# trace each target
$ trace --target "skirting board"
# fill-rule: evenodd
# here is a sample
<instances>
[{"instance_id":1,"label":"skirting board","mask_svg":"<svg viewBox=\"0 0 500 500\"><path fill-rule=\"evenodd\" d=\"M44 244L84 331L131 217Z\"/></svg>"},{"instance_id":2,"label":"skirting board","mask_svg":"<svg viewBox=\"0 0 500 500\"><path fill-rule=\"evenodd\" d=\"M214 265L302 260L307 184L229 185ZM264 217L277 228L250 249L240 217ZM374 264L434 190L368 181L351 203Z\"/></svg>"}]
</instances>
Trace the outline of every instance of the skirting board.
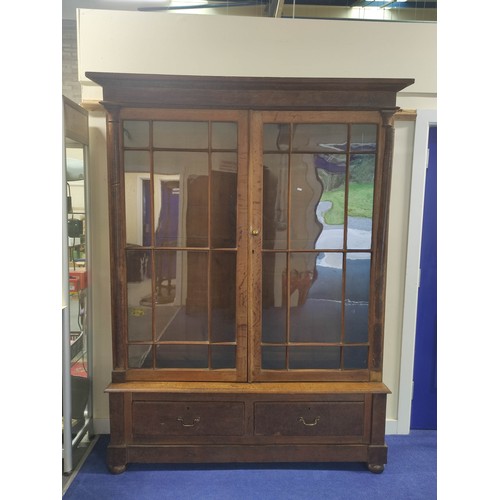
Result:
<instances>
[{"instance_id":1,"label":"skirting board","mask_svg":"<svg viewBox=\"0 0 500 500\"><path fill-rule=\"evenodd\" d=\"M93 418L93 425L94 433L98 435L103 434L110 434L110 422L108 418L102 419L97 419ZM399 434L398 429L398 420L394 419L386 419L386 434L388 435ZM407 434L407 432L401 432L401 434Z\"/></svg>"}]
</instances>

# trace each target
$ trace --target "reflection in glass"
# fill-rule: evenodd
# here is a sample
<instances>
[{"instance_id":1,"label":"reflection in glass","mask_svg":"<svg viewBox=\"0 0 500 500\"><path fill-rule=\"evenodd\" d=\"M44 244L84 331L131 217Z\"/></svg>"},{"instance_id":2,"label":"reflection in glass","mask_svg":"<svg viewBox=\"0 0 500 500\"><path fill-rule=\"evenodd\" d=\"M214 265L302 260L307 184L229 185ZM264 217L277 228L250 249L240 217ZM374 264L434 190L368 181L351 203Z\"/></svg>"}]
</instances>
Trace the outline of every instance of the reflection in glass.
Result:
<instances>
[{"instance_id":1,"label":"reflection in glass","mask_svg":"<svg viewBox=\"0 0 500 500\"><path fill-rule=\"evenodd\" d=\"M262 253L262 338L263 342L284 342L286 338L286 329L287 303L286 299L287 289L287 273L286 254L282 253Z\"/></svg>"},{"instance_id":2,"label":"reflection in glass","mask_svg":"<svg viewBox=\"0 0 500 500\"><path fill-rule=\"evenodd\" d=\"M346 260L345 295L345 328L344 341L347 343L355 343L368 342L368 316L370 284L370 253L348 253Z\"/></svg>"},{"instance_id":3,"label":"reflection in glass","mask_svg":"<svg viewBox=\"0 0 500 500\"><path fill-rule=\"evenodd\" d=\"M150 305L150 298L152 294L151 251L141 250L132 250L128 249L126 252L126 257L128 316L128 342L152 341L153 319L153 311Z\"/></svg>"},{"instance_id":4,"label":"reflection in glass","mask_svg":"<svg viewBox=\"0 0 500 500\"><path fill-rule=\"evenodd\" d=\"M323 226L322 231L316 242L316 248L327 249L341 249L344 245L345 180L346 164L346 155L340 154L331 154L325 155L319 154L315 156L315 164L318 177L322 185L322 196L316 208L316 216L319 223Z\"/></svg>"},{"instance_id":5,"label":"reflection in glass","mask_svg":"<svg viewBox=\"0 0 500 500\"><path fill-rule=\"evenodd\" d=\"M128 368L152 368L151 345L145 344L134 344L128 346Z\"/></svg>"},{"instance_id":6,"label":"reflection in glass","mask_svg":"<svg viewBox=\"0 0 500 500\"><path fill-rule=\"evenodd\" d=\"M237 150L237 124L233 122L212 122L212 149L216 149Z\"/></svg>"},{"instance_id":7,"label":"reflection in glass","mask_svg":"<svg viewBox=\"0 0 500 500\"><path fill-rule=\"evenodd\" d=\"M340 347L332 346L293 346L289 348L289 369L336 369L340 368Z\"/></svg>"},{"instance_id":8,"label":"reflection in glass","mask_svg":"<svg viewBox=\"0 0 500 500\"><path fill-rule=\"evenodd\" d=\"M126 151L124 154L124 181L126 232L126 238L127 244L146 246L151 246L151 217L150 168L149 152L145 151Z\"/></svg>"},{"instance_id":9,"label":"reflection in glass","mask_svg":"<svg viewBox=\"0 0 500 500\"><path fill-rule=\"evenodd\" d=\"M341 124L322 123L318 124L298 124L294 126L293 132L292 147L293 151L326 151L334 153L346 151L347 137L347 132L348 128L346 124Z\"/></svg>"},{"instance_id":10,"label":"reflection in glass","mask_svg":"<svg viewBox=\"0 0 500 500\"><path fill-rule=\"evenodd\" d=\"M208 256L207 252L165 251L155 251L156 270L155 277L157 299L163 297L165 301L158 301L155 308L156 339L163 341L208 341Z\"/></svg>"},{"instance_id":11,"label":"reflection in glass","mask_svg":"<svg viewBox=\"0 0 500 500\"><path fill-rule=\"evenodd\" d=\"M127 120L123 122L123 135L124 147L129 148L127 147L134 148L132 147L141 148L149 148L149 123L150 122L146 121Z\"/></svg>"},{"instance_id":12,"label":"reflection in glass","mask_svg":"<svg viewBox=\"0 0 500 500\"><path fill-rule=\"evenodd\" d=\"M311 253L292 253L290 257L290 286L289 290L290 318L290 342L339 342L341 337L341 330L342 278L341 255L340 256L340 267L329 267L321 265L325 254Z\"/></svg>"},{"instance_id":13,"label":"reflection in glass","mask_svg":"<svg viewBox=\"0 0 500 500\"><path fill-rule=\"evenodd\" d=\"M364 369L368 368L368 346L352 346L350 347L344 347L343 354L343 365L344 369Z\"/></svg>"},{"instance_id":14,"label":"reflection in glass","mask_svg":"<svg viewBox=\"0 0 500 500\"><path fill-rule=\"evenodd\" d=\"M167 121L155 121L153 124L153 147L158 148L187 149L208 149L208 122Z\"/></svg>"},{"instance_id":15,"label":"reflection in glass","mask_svg":"<svg viewBox=\"0 0 500 500\"><path fill-rule=\"evenodd\" d=\"M236 153L213 153L211 159L211 248L236 248L236 231L237 219L236 215L237 205L237 157Z\"/></svg>"},{"instance_id":16,"label":"reflection in glass","mask_svg":"<svg viewBox=\"0 0 500 500\"><path fill-rule=\"evenodd\" d=\"M166 240L170 246L183 246L204 247L208 246L208 153L172 151L170 152L155 152L154 157L154 206L155 234L158 246L164 245L160 232L167 232L168 236Z\"/></svg>"},{"instance_id":17,"label":"reflection in glass","mask_svg":"<svg viewBox=\"0 0 500 500\"><path fill-rule=\"evenodd\" d=\"M291 160L290 174L291 178L290 207L290 247L293 249L312 249L316 248L316 241L322 230L322 226L316 216L316 210L322 194L322 185L317 176L314 161L314 155L305 155L292 155Z\"/></svg>"},{"instance_id":18,"label":"reflection in glass","mask_svg":"<svg viewBox=\"0 0 500 500\"><path fill-rule=\"evenodd\" d=\"M178 256L180 258L182 254L174 251L157 251L155 254L155 304L171 304L175 302L176 294L177 260Z\"/></svg>"},{"instance_id":19,"label":"reflection in glass","mask_svg":"<svg viewBox=\"0 0 500 500\"><path fill-rule=\"evenodd\" d=\"M351 124L351 151L362 151L366 152L371 151L375 151L377 140L377 125L373 124Z\"/></svg>"},{"instance_id":20,"label":"reflection in glass","mask_svg":"<svg viewBox=\"0 0 500 500\"><path fill-rule=\"evenodd\" d=\"M348 224L347 247L350 249L371 249L371 243L374 187L375 164L376 159L374 154L352 154L349 170L348 207Z\"/></svg>"},{"instance_id":21,"label":"reflection in glass","mask_svg":"<svg viewBox=\"0 0 500 500\"><path fill-rule=\"evenodd\" d=\"M158 220L155 235L155 245L160 247L169 246L176 246L178 237L178 232L180 197L179 180L164 180L156 176L156 183L160 183L160 198L155 202L160 204Z\"/></svg>"},{"instance_id":22,"label":"reflection in glass","mask_svg":"<svg viewBox=\"0 0 500 500\"><path fill-rule=\"evenodd\" d=\"M267 370L282 370L286 369L286 347L282 346L262 346L262 369Z\"/></svg>"},{"instance_id":23,"label":"reflection in glass","mask_svg":"<svg viewBox=\"0 0 500 500\"><path fill-rule=\"evenodd\" d=\"M177 344L173 345L166 344L156 346L156 368L184 368L199 369L208 368L208 344L180 345Z\"/></svg>"},{"instance_id":24,"label":"reflection in glass","mask_svg":"<svg viewBox=\"0 0 500 500\"><path fill-rule=\"evenodd\" d=\"M211 342L235 342L236 336L236 253L232 252L213 252L210 272L211 280L211 288L210 292L211 306Z\"/></svg>"},{"instance_id":25,"label":"reflection in glass","mask_svg":"<svg viewBox=\"0 0 500 500\"><path fill-rule=\"evenodd\" d=\"M236 366L236 346L232 345L212 345L210 349L211 353L211 369L234 369Z\"/></svg>"},{"instance_id":26,"label":"reflection in glass","mask_svg":"<svg viewBox=\"0 0 500 500\"><path fill-rule=\"evenodd\" d=\"M262 311L262 369L353 369L366 368L368 361L368 347L351 345L368 343L368 316L370 285L370 270L373 206L378 127L374 124L301 123L297 124L264 124L263 145ZM341 344L351 344L343 353L341 367ZM364 251L350 253L351 249Z\"/></svg>"},{"instance_id":27,"label":"reflection in glass","mask_svg":"<svg viewBox=\"0 0 500 500\"><path fill-rule=\"evenodd\" d=\"M266 154L263 159L264 164L263 173L263 231L262 235L263 239L263 248L270 249L285 249L287 245L288 205L288 156L277 154Z\"/></svg>"},{"instance_id":28,"label":"reflection in glass","mask_svg":"<svg viewBox=\"0 0 500 500\"><path fill-rule=\"evenodd\" d=\"M264 124L263 131L263 151L285 151L289 150L290 138L290 124Z\"/></svg>"}]
</instances>

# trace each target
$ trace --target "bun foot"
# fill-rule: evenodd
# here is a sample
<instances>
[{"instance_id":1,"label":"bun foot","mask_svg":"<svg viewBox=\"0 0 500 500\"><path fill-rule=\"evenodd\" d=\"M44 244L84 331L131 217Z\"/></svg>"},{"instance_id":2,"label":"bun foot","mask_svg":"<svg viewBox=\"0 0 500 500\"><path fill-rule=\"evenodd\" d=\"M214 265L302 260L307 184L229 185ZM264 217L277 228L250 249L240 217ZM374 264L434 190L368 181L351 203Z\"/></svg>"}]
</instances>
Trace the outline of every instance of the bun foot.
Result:
<instances>
[{"instance_id":1,"label":"bun foot","mask_svg":"<svg viewBox=\"0 0 500 500\"><path fill-rule=\"evenodd\" d=\"M384 464L372 464L368 463L367 465L370 472L374 473L375 474L380 474L383 472L385 468Z\"/></svg>"},{"instance_id":2,"label":"bun foot","mask_svg":"<svg viewBox=\"0 0 500 500\"><path fill-rule=\"evenodd\" d=\"M123 473L126 469L126 465L108 465L108 467L109 471L113 474L119 474Z\"/></svg>"}]
</instances>

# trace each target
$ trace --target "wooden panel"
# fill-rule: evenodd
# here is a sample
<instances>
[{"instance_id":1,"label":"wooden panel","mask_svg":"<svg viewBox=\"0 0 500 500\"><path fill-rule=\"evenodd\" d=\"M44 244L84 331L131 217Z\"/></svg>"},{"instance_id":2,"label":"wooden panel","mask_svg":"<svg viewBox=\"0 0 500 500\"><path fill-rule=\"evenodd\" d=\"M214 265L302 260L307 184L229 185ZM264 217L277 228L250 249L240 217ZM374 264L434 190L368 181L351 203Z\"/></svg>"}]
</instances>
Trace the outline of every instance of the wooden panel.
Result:
<instances>
[{"instance_id":1,"label":"wooden panel","mask_svg":"<svg viewBox=\"0 0 500 500\"><path fill-rule=\"evenodd\" d=\"M143 436L204 436L217 435L221 436L242 435L244 428L244 403L238 402L158 402L136 401L133 405L133 417L132 430L134 437Z\"/></svg>"},{"instance_id":2,"label":"wooden panel","mask_svg":"<svg viewBox=\"0 0 500 500\"><path fill-rule=\"evenodd\" d=\"M277 383L266 383L250 384L246 383L196 382L129 382L121 384L110 384L105 391L111 393L129 392L141 394L157 393L161 397L168 393L201 394L279 394L291 396L304 395L309 397L313 394L329 397L341 394L357 394L374 393L385 394L390 393L389 389L382 383L358 382L328 382L306 383L297 382Z\"/></svg>"},{"instance_id":3,"label":"wooden panel","mask_svg":"<svg viewBox=\"0 0 500 500\"><path fill-rule=\"evenodd\" d=\"M209 107L247 109L366 109L395 108L396 93L414 82L414 79L355 79L323 78L225 77L211 77L168 75L145 75L87 72L86 77L103 86L104 101L121 102L129 106L140 105L148 107Z\"/></svg>"},{"instance_id":4,"label":"wooden panel","mask_svg":"<svg viewBox=\"0 0 500 500\"><path fill-rule=\"evenodd\" d=\"M255 435L282 436L356 436L361 437L364 433L364 402L345 402L325 403L315 402L293 403L266 403L255 403Z\"/></svg>"},{"instance_id":5,"label":"wooden panel","mask_svg":"<svg viewBox=\"0 0 500 500\"><path fill-rule=\"evenodd\" d=\"M327 462L368 461L368 449L366 445L275 445L222 445L204 446L200 445L184 446L132 446L128 448L128 456L129 462L147 463L200 463L204 462L223 463L270 462Z\"/></svg>"}]
</instances>

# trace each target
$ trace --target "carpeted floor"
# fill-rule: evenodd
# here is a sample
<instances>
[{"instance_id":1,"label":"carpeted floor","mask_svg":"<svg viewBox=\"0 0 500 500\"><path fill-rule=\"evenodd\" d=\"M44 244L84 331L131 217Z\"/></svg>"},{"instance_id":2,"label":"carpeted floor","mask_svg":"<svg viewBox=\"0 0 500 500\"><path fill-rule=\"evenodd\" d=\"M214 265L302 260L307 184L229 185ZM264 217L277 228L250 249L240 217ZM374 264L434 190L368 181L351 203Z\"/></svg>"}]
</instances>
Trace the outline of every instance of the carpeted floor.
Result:
<instances>
[{"instance_id":1,"label":"carpeted floor","mask_svg":"<svg viewBox=\"0 0 500 500\"><path fill-rule=\"evenodd\" d=\"M64 500L265 500L430 500L436 499L437 431L411 431L410 435L389 435L386 439L389 449L388 463L383 474L371 474L363 464L257 464L235 465L154 465L130 464L122 475L113 475L108 472L105 461L106 448L109 436L101 436L64 496Z\"/></svg>"}]
</instances>

